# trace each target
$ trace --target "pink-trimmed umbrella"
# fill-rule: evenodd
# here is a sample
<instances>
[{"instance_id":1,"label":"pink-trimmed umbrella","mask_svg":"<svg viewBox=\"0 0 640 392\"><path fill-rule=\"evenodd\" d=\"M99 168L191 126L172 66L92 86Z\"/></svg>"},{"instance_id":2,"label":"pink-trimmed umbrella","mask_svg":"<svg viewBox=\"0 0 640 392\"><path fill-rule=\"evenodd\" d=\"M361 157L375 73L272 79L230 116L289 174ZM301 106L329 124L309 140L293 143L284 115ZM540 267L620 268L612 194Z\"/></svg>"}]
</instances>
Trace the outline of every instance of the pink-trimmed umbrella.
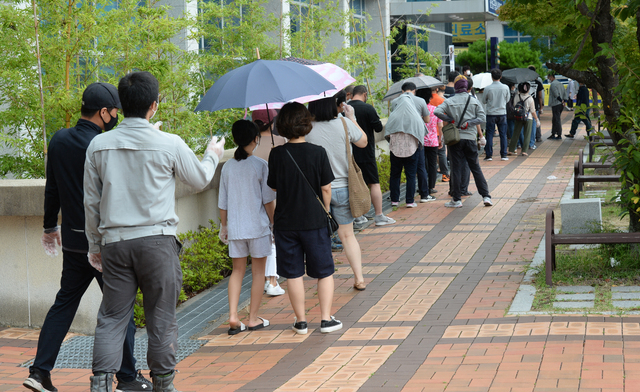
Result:
<instances>
[{"instance_id":1,"label":"pink-trimmed umbrella","mask_svg":"<svg viewBox=\"0 0 640 392\"><path fill-rule=\"evenodd\" d=\"M299 63L305 65L326 79L334 85L334 89L327 90L319 94L303 96L295 99L293 101L301 103L305 103L335 95L340 90L354 82L355 80L348 72L336 65L331 63L326 63L315 61L291 57L288 57L281 60ZM266 105L263 104L252 106L248 109L253 110L268 108L275 109L281 108L287 102L273 102Z\"/></svg>"}]
</instances>

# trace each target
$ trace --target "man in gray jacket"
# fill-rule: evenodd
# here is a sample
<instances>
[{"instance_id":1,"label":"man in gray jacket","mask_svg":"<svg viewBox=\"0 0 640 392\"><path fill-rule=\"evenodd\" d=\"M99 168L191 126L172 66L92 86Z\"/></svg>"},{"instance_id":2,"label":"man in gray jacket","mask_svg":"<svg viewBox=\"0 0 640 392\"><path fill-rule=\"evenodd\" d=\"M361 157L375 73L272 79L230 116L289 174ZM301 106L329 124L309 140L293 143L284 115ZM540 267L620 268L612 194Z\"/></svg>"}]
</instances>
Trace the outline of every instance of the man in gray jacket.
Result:
<instances>
[{"instance_id":1,"label":"man in gray jacket","mask_svg":"<svg viewBox=\"0 0 640 392\"><path fill-rule=\"evenodd\" d=\"M561 120L561 116L566 100L568 99L566 90L562 84L555 78L555 74L553 72L548 75L548 80L551 82L549 90L549 99L548 103L552 110L552 129L551 136L547 139L561 140L562 129Z\"/></svg>"},{"instance_id":2,"label":"man in gray jacket","mask_svg":"<svg viewBox=\"0 0 640 392\"><path fill-rule=\"evenodd\" d=\"M462 77L455 82L455 95L447 99L435 109L433 114L447 123L453 123L459 130L461 140L457 143L449 146L449 154L451 165L452 200L444 204L446 208L462 208L461 195L462 170L465 161L467 162L485 206L493 206L487 183L480 167L478 157L477 143L478 137L481 147L487 142L475 125L485 123L485 113L479 101L467 92L467 79Z\"/></svg>"},{"instance_id":3,"label":"man in gray jacket","mask_svg":"<svg viewBox=\"0 0 640 392\"><path fill-rule=\"evenodd\" d=\"M507 128L506 105L510 97L510 92L509 87L500 82L502 73L499 69L495 68L490 71L493 83L486 87L483 94L482 100L486 110L486 135L487 143L485 147L486 160L492 160L493 150L493 139L495 127L497 125L500 141L500 155L502 160L508 160L507 153Z\"/></svg>"},{"instance_id":4,"label":"man in gray jacket","mask_svg":"<svg viewBox=\"0 0 640 392\"><path fill-rule=\"evenodd\" d=\"M112 392L113 374L119 369L122 358L122 345L138 288L142 290L149 339L147 357L155 392L176 392L174 384L178 330L175 309L182 284L182 274L178 257L181 246L176 237L178 218L175 212L175 177L197 189L202 189L210 183L223 152L223 145L213 138L201 162L180 137L162 132L154 128L149 121L158 109L159 85L157 79L148 72L135 72L126 75L119 82L118 91L125 119L116 129L94 137L87 150L84 177L84 202L90 263L103 272L103 298L98 315L93 355L93 376L91 380L91 392Z\"/></svg>"}]
</instances>

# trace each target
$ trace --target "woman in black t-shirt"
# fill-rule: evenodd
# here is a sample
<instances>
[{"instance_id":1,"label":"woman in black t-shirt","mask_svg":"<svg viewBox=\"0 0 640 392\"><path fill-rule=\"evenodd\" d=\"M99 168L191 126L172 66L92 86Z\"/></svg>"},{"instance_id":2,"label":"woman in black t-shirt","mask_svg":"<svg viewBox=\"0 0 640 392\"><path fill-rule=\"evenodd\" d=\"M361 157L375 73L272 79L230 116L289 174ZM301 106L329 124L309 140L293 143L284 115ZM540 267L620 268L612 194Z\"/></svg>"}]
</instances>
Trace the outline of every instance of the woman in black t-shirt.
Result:
<instances>
[{"instance_id":1,"label":"woman in black t-shirt","mask_svg":"<svg viewBox=\"0 0 640 392\"><path fill-rule=\"evenodd\" d=\"M305 137L311 130L313 117L304 105L297 103L287 103L281 110L276 121L276 126L282 136L290 140L284 145L273 148L269 157L269 173L267 183L277 194L274 222L274 233L276 249L277 271L279 275L287 278L288 293L295 316L293 330L299 334L307 334L307 325L305 311L305 292L303 280L305 269L308 276L318 279L318 297L321 313L321 332L326 333L342 329L342 323L331 316L334 287L333 273L335 269L331 252L331 244L327 222L327 215L321 204L328 210L330 206L331 196L331 182L334 178L326 151L321 147L306 142Z\"/></svg>"}]
</instances>

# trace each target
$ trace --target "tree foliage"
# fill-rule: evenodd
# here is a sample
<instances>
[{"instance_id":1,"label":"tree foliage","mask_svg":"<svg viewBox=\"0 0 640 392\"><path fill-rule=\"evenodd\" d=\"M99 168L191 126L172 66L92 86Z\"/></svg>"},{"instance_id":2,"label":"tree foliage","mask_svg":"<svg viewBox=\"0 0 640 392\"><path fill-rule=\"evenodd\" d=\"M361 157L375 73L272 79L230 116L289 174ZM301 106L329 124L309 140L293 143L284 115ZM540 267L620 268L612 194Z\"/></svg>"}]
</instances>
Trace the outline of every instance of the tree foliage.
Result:
<instances>
[{"instance_id":1,"label":"tree foliage","mask_svg":"<svg viewBox=\"0 0 640 392\"><path fill-rule=\"evenodd\" d=\"M422 48L419 44L421 42L427 42L429 37L429 32L426 30L417 29L407 25L404 21L401 20L392 26L389 40L391 44L397 43L397 49L392 55L392 59L403 63L397 70L402 78L412 77L419 73L430 76L434 76L442 61L439 55L432 54ZM413 44L408 42L409 32L413 33ZM403 28L406 27L406 34L402 34ZM404 37L404 41L399 40Z\"/></svg>"},{"instance_id":2,"label":"tree foliage","mask_svg":"<svg viewBox=\"0 0 640 392\"><path fill-rule=\"evenodd\" d=\"M500 43L500 69L505 70L515 68L524 68L530 65L536 66L536 69L541 69L541 62L540 60L541 54L539 50L534 50L528 42L508 42L504 41ZM474 42L470 45L468 50L459 54L456 59L456 63L460 65L470 65L472 73L486 72L486 63L490 56L490 46L489 42L479 40Z\"/></svg>"}]
</instances>

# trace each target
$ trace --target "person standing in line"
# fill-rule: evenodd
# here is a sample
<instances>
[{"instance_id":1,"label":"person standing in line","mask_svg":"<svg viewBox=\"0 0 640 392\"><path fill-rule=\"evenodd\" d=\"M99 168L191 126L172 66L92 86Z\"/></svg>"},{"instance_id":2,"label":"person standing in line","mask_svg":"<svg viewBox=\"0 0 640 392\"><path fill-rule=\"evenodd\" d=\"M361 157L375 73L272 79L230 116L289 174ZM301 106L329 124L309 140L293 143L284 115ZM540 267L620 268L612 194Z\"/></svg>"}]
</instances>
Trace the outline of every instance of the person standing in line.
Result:
<instances>
[{"instance_id":1,"label":"person standing in line","mask_svg":"<svg viewBox=\"0 0 640 392\"><path fill-rule=\"evenodd\" d=\"M424 139L424 151L425 159L429 181L430 194L438 193L435 187L437 176L437 168L438 150L443 144L442 131L443 121L432 114L437 107L430 102L434 99L432 94L427 104L430 115L431 122L427 123L428 132Z\"/></svg>"},{"instance_id":2,"label":"person standing in line","mask_svg":"<svg viewBox=\"0 0 640 392\"><path fill-rule=\"evenodd\" d=\"M530 81L531 85L531 96L533 97L536 114L539 120L542 113L542 107L544 106L543 99L544 90L542 78L538 77L534 80ZM530 148L535 150L537 148L534 142L541 142L541 127L538 125L536 125L536 129L532 130ZM537 68L533 65L529 65L527 68L535 72Z\"/></svg>"},{"instance_id":3,"label":"person standing in line","mask_svg":"<svg viewBox=\"0 0 640 392\"><path fill-rule=\"evenodd\" d=\"M448 160L447 155L447 149L446 145L442 144L438 150L438 166L441 177L442 182L450 182L450 173ZM436 97L432 98L432 102L433 106L437 107L444 101L445 97L445 93L446 87L441 85L437 90Z\"/></svg>"},{"instance_id":4,"label":"person standing in line","mask_svg":"<svg viewBox=\"0 0 640 392\"><path fill-rule=\"evenodd\" d=\"M352 214L349 199L349 179L348 175L350 163L347 156L347 145L351 148L352 144L361 148L367 145L367 135L358 125L356 121L353 108L345 103L341 103L345 117L339 116L335 97L331 97L309 102L308 110L314 117L311 131L304 139L309 143L323 147L326 152L335 177L331 184L331 213L339 225L338 234L346 252L347 259L354 274L354 289L361 291L365 290L366 286L362 272L361 249L353 230L353 224L354 218ZM346 137L345 128L347 130L349 141Z\"/></svg>"},{"instance_id":5,"label":"person standing in line","mask_svg":"<svg viewBox=\"0 0 640 392\"><path fill-rule=\"evenodd\" d=\"M589 115L590 109L583 109L581 105L589 106L589 91L585 84L580 83L578 91L576 98L576 106L574 118L572 121L570 132L569 134L565 134L565 136L570 138L574 138L578 127L581 121L583 122L586 128L587 136L589 136L592 130L593 130Z\"/></svg>"},{"instance_id":6,"label":"person standing in line","mask_svg":"<svg viewBox=\"0 0 640 392\"><path fill-rule=\"evenodd\" d=\"M44 211L44 232L41 241L46 253L52 256L57 255L56 245L62 245L63 267L59 290L54 303L47 314L39 336L37 350L33 365L29 369L29 376L22 385L35 392L57 392L51 381L50 372L54 367L61 345L70 327L82 298L94 278L103 289L102 274L90 265L87 256L89 247L84 233L85 215L82 206L83 192L82 185L86 150L92 139L104 131L108 131L115 127L118 121L118 110L121 106L115 86L107 83L94 83L87 86L82 97L81 116L75 127L57 131L49 142ZM126 335L122 349L122 362L116 375L118 382L116 391L151 391L152 384L136 371L134 352L135 323L132 314L126 326ZM61 231L57 223L60 209L62 213Z\"/></svg>"},{"instance_id":7,"label":"person standing in line","mask_svg":"<svg viewBox=\"0 0 640 392\"><path fill-rule=\"evenodd\" d=\"M345 102L349 103L353 98L355 86L351 85L344 87L345 97Z\"/></svg>"},{"instance_id":8,"label":"person standing in line","mask_svg":"<svg viewBox=\"0 0 640 392\"><path fill-rule=\"evenodd\" d=\"M508 160L507 153L507 130L506 105L510 97L510 92L508 87L500 81L502 73L499 69L495 68L491 70L492 83L484 89L483 102L486 108L486 135L487 143L485 147L485 161L491 161L493 154L493 139L495 128L497 125L500 141L500 154L502 162Z\"/></svg>"},{"instance_id":9,"label":"person standing in line","mask_svg":"<svg viewBox=\"0 0 640 392\"><path fill-rule=\"evenodd\" d=\"M417 166L417 176L418 192L420 195L420 202L424 203L437 200L436 198L430 195L429 179L426 166L424 151L423 141L421 141L418 148L419 152ZM425 98L418 95L418 89L411 91L412 97L417 110L425 123L425 131L428 130L427 126L430 121L430 115ZM429 96L430 94L428 89L426 89L424 95Z\"/></svg>"},{"instance_id":10,"label":"person standing in line","mask_svg":"<svg viewBox=\"0 0 640 392\"><path fill-rule=\"evenodd\" d=\"M390 177L389 182L391 205L395 207L399 205L401 173L404 168L406 179L406 208L414 208L418 206L414 201L416 176L418 168L418 154L424 154L420 148L423 142L426 131L425 123L428 122L428 118L418 112L414 99L420 99L415 96L416 85L411 82L406 82L401 86L403 93L391 102L391 112L385 128L385 136L389 136L390 162Z\"/></svg>"},{"instance_id":11,"label":"person standing in line","mask_svg":"<svg viewBox=\"0 0 640 392\"><path fill-rule=\"evenodd\" d=\"M375 152L375 133L379 133L384 129L376 110L373 106L367 103L368 95L367 88L363 85L358 85L353 88L353 95L349 104L354 110L355 117L358 124L365 133L367 137L367 143L365 147L361 148L352 143L353 151L353 156L357 164L362 171L363 177L370 190L371 199L375 213L374 221L377 226L389 225L397 222L395 220L383 214L382 207L382 195L379 178ZM356 217L355 223L358 224L366 223L367 217Z\"/></svg>"},{"instance_id":12,"label":"person standing in line","mask_svg":"<svg viewBox=\"0 0 640 392\"><path fill-rule=\"evenodd\" d=\"M454 85L456 79L460 74L459 72L455 71L450 71L448 75L448 82L445 88L444 95L444 99L449 98L455 94L455 90Z\"/></svg>"},{"instance_id":13,"label":"person standing in line","mask_svg":"<svg viewBox=\"0 0 640 392\"><path fill-rule=\"evenodd\" d=\"M485 121L485 114L480 103L473 97L467 94L467 78L462 78L455 83L456 95L446 100L434 110L434 115L446 122L454 123L459 129L461 141L448 147L451 156L452 184L452 200L444 204L447 208L459 208L463 206L461 199L461 184L463 161L466 160L473 175L478 191L483 198L484 206L493 206L487 183L481 169L478 158L478 138L481 147L487 140L482 136L476 125ZM467 110L462 119L465 105Z\"/></svg>"},{"instance_id":14,"label":"person standing in line","mask_svg":"<svg viewBox=\"0 0 640 392\"><path fill-rule=\"evenodd\" d=\"M551 135L547 138L550 139L561 140L562 129L561 116L567 97L567 92L563 85L555 77L555 75L552 71L548 76L549 81L551 82L549 90L549 106L551 106L552 112L552 128Z\"/></svg>"},{"instance_id":15,"label":"person standing in line","mask_svg":"<svg viewBox=\"0 0 640 392\"><path fill-rule=\"evenodd\" d=\"M157 130L149 122L158 109L159 82L150 72L131 72L119 80L118 93L125 118L116 130L96 136L87 147L84 175L84 189L85 231L89 248L89 261L94 267L103 271L103 299L98 313L93 352L93 374L90 378L90 392L110 392L114 373L121 367L124 340L128 321L131 317L138 288L142 290L149 342L147 356L154 392L177 392L174 384L178 334L176 307L182 286L182 273L178 255L182 246L176 238L178 218L175 212L175 187L176 177L196 189L203 189L210 183L224 150L224 140L211 139L201 162L180 137Z\"/></svg>"},{"instance_id":16,"label":"person standing in line","mask_svg":"<svg viewBox=\"0 0 640 392\"><path fill-rule=\"evenodd\" d=\"M252 154L268 162L268 158L272 148L276 146L283 145L288 141L281 136L272 134L277 112L272 109L267 110L263 109L252 111L252 121L257 124L260 130L260 138L257 147ZM264 292L270 296L276 296L283 295L286 291L278 284L278 279L275 249L275 244L272 244L272 254L267 257L265 268L265 277Z\"/></svg>"},{"instance_id":17,"label":"person standing in line","mask_svg":"<svg viewBox=\"0 0 640 392\"><path fill-rule=\"evenodd\" d=\"M566 90L567 90L567 96L568 98L566 104L567 104L567 108L569 111L573 111L573 101L576 97L577 90L575 81L571 79L568 79L568 82Z\"/></svg>"},{"instance_id":18,"label":"person standing in line","mask_svg":"<svg viewBox=\"0 0 640 392\"><path fill-rule=\"evenodd\" d=\"M528 149L529 145L525 142L530 139L530 135L533 131L534 119L537 124L539 121L536 114L533 99L530 95L531 87L529 82L523 82L518 85L518 93L513 98L512 103L514 107L519 103L524 107L525 113L524 119L520 120L516 119L515 124L514 133L509 146L509 155L516 155L516 149L521 133L524 135L522 139L523 140L521 156L528 156Z\"/></svg>"},{"instance_id":19,"label":"person standing in line","mask_svg":"<svg viewBox=\"0 0 640 392\"><path fill-rule=\"evenodd\" d=\"M269 321L257 315L264 290L265 269L266 259L272 252L272 239L271 228L275 206L276 195L267 185L268 168L267 162L260 158L252 155L260 140L259 129L256 124L248 120L238 120L232 126L233 139L238 147L234 153L234 158L226 162L221 173L218 203L221 221L219 235L222 242L229 245L229 255L233 261L233 267L228 286L229 314L229 335L234 335L247 330L258 330L270 325ZM248 321L246 326L238 317L238 306L243 280L245 275L248 256L251 256L252 281Z\"/></svg>"},{"instance_id":20,"label":"person standing in line","mask_svg":"<svg viewBox=\"0 0 640 392\"><path fill-rule=\"evenodd\" d=\"M327 153L322 147L306 142L305 136L311 131L313 117L306 107L299 103L294 102L283 105L275 122L280 134L289 140L287 144L273 148L269 158L269 174L267 183L276 193L276 208L274 218L274 235L277 255L278 273L287 279L287 291L295 316L292 330L298 334L308 334L308 325L305 310L305 291L303 278L305 271L308 276L317 280L317 289L321 320L320 327L321 333L328 333L342 329L342 323L331 315L331 311L333 300L335 267L331 251L330 231L326 211L330 211L331 193L331 183L334 177Z\"/></svg>"}]
</instances>

